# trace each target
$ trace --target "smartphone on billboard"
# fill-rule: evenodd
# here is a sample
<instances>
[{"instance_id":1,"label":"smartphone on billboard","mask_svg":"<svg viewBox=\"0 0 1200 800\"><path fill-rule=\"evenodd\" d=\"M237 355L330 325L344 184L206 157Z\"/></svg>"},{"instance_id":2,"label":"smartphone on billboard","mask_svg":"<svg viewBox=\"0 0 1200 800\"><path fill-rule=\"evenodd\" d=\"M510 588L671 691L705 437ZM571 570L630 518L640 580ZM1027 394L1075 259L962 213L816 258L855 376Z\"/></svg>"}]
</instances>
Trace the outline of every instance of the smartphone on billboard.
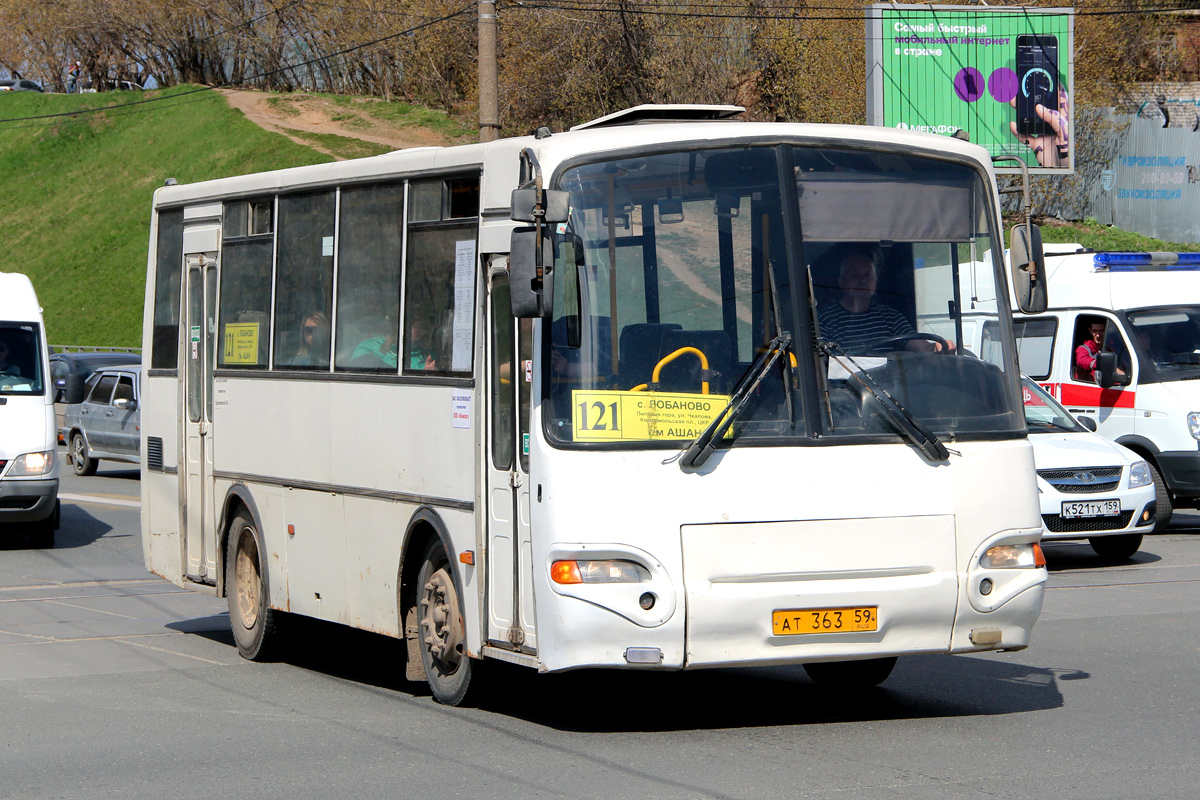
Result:
<instances>
[{"instance_id":1,"label":"smartphone on billboard","mask_svg":"<svg viewBox=\"0 0 1200 800\"><path fill-rule=\"evenodd\" d=\"M1048 110L1058 111L1058 37L1051 35L1025 35L1016 36L1016 58L1018 85L1016 108L1016 122L1018 135L1041 136L1053 134L1053 128L1036 113L1036 105L1042 105Z\"/></svg>"}]
</instances>

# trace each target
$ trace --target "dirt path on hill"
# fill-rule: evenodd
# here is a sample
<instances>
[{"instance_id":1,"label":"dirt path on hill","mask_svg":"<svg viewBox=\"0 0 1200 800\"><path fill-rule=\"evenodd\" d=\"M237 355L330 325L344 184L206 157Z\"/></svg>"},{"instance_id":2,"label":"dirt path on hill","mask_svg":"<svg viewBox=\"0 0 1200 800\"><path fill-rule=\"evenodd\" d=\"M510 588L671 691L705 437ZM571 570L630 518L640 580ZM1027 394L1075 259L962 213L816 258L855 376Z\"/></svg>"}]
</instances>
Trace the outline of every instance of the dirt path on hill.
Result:
<instances>
[{"instance_id":1,"label":"dirt path on hill","mask_svg":"<svg viewBox=\"0 0 1200 800\"><path fill-rule=\"evenodd\" d=\"M241 111L248 119L266 130L282 134L293 141L340 159L339 155L328 150L318 143L296 134L301 133L329 134L367 141L397 149L452 144L448 139L429 129L410 125L399 125L369 114L371 104L384 102L376 99L354 98L347 104L336 103L326 98L300 93L279 93L243 90L217 89L232 107Z\"/></svg>"}]
</instances>

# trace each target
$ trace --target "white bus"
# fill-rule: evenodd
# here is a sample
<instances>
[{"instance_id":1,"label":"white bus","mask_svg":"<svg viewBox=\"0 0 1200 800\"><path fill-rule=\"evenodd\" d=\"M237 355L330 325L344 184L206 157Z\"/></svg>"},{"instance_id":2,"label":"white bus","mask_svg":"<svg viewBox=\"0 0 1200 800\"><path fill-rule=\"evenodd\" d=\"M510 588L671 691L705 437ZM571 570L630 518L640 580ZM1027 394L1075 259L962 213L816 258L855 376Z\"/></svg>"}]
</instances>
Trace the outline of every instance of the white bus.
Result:
<instances>
[{"instance_id":1,"label":"white bus","mask_svg":"<svg viewBox=\"0 0 1200 800\"><path fill-rule=\"evenodd\" d=\"M1041 607L1046 573L1038 544L1041 521L1008 313L995 317L999 334L985 362L932 330L954 331L973 302L961 286L1007 301L995 177L984 149L954 139L878 128L736 122L729 107L641 107L563 132L449 148L415 149L364 159L160 188L154 197L145 318L143 541L148 569L181 586L228 597L233 634L244 657L266 659L295 613L407 639L409 677L428 680L436 701L458 704L489 658L548 672L587 667L672 670L740 665L803 664L815 681L880 683L900 655L1024 649ZM870 343L837 315L867 297L866 328L883 319L889 329ZM996 265L965 284L957 278L967 263Z\"/></svg>"}]
</instances>

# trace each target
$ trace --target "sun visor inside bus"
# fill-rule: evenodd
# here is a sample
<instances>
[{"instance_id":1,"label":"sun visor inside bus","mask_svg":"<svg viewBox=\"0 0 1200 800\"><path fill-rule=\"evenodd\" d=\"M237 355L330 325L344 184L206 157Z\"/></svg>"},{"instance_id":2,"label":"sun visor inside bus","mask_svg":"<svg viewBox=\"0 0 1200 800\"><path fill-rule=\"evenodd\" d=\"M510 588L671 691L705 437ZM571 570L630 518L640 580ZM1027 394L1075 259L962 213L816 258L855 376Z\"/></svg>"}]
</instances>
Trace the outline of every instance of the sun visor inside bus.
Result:
<instances>
[{"instance_id":1,"label":"sun visor inside bus","mask_svg":"<svg viewBox=\"0 0 1200 800\"><path fill-rule=\"evenodd\" d=\"M749 150L717 153L710 155L704 163L705 183L708 190L715 193L732 191L742 193L755 188L775 186L778 181L778 166L775 152L770 149L759 148Z\"/></svg>"},{"instance_id":2,"label":"sun visor inside bus","mask_svg":"<svg viewBox=\"0 0 1200 800\"><path fill-rule=\"evenodd\" d=\"M973 206L971 184L961 181L941 181L913 177L891 180L852 174L845 179L803 178L800 183L800 211L805 239L827 241L964 242L972 237L971 210Z\"/></svg>"}]
</instances>

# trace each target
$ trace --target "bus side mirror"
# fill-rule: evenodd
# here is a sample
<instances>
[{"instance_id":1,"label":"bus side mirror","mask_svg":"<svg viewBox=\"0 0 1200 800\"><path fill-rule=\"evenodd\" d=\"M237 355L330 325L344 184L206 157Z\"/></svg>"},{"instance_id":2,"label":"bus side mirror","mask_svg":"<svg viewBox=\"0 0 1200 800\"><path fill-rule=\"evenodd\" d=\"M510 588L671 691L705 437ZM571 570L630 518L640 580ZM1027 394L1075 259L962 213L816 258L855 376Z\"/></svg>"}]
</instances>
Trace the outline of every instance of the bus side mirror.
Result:
<instances>
[{"instance_id":1,"label":"bus side mirror","mask_svg":"<svg viewBox=\"0 0 1200 800\"><path fill-rule=\"evenodd\" d=\"M1105 352L1097 356L1095 371L1098 380L1098 384L1102 389L1106 389L1110 388L1118 383L1117 368L1117 357L1115 353Z\"/></svg>"},{"instance_id":2,"label":"bus side mirror","mask_svg":"<svg viewBox=\"0 0 1200 800\"><path fill-rule=\"evenodd\" d=\"M1029 226L1028 231L1025 225L1019 224L1012 228L1010 236L1010 258L1011 276L1015 299L1020 310L1025 313L1041 313L1046 310L1048 303L1046 273L1040 228L1034 225Z\"/></svg>"},{"instance_id":3,"label":"bus side mirror","mask_svg":"<svg viewBox=\"0 0 1200 800\"><path fill-rule=\"evenodd\" d=\"M75 373L71 373L61 379L62 387L59 393L62 402L69 404L75 404L83 402L85 394L84 389L84 378L81 374ZM57 387L59 382L55 382Z\"/></svg>"},{"instance_id":4,"label":"bus side mirror","mask_svg":"<svg viewBox=\"0 0 1200 800\"><path fill-rule=\"evenodd\" d=\"M514 229L511 236L509 259L509 283L512 313L515 318L545 318L550 316L553 305L553 277L554 255L552 237L544 230L539 238L539 230L533 226Z\"/></svg>"},{"instance_id":5,"label":"bus side mirror","mask_svg":"<svg viewBox=\"0 0 1200 800\"><path fill-rule=\"evenodd\" d=\"M535 187L512 190L510 216L514 221L525 222L537 222L540 216L542 223L558 223L567 221L569 217L569 192L558 190L540 190Z\"/></svg>"}]
</instances>

